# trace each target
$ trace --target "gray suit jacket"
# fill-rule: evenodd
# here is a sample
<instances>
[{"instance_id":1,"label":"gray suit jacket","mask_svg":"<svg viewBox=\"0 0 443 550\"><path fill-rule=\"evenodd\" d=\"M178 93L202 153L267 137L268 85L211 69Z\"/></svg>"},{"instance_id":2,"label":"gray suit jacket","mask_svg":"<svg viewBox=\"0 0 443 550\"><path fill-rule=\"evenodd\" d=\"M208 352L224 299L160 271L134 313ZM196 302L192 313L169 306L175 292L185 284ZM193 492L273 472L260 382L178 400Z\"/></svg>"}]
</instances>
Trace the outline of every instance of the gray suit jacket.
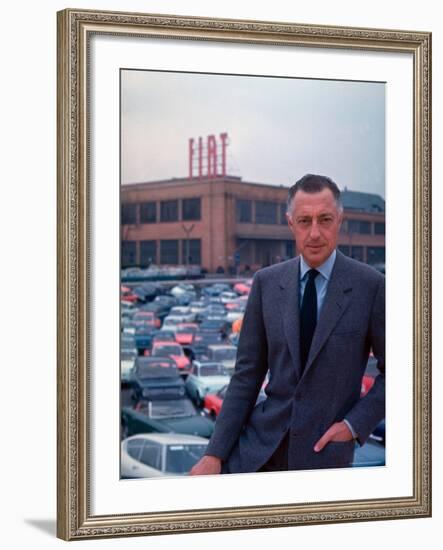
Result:
<instances>
[{"instance_id":1,"label":"gray suit jacket","mask_svg":"<svg viewBox=\"0 0 443 550\"><path fill-rule=\"evenodd\" d=\"M260 270L255 274L243 322L238 348L235 372L232 378L206 454L217 456L224 461L223 471L236 472L254 472L267 462L289 430L289 469L303 469L345 467L353 461L354 442L330 442L319 454L313 451L314 444L332 424L346 418L357 432L360 443L364 443L385 413L385 277L372 268L349 258L338 252L305 369L301 372L299 342L299 283L300 261L299 257ZM371 348L377 360L380 372L371 391L364 398L360 398L361 384ZM269 381L265 390L268 399L256 405L257 395L269 370Z\"/></svg>"}]
</instances>

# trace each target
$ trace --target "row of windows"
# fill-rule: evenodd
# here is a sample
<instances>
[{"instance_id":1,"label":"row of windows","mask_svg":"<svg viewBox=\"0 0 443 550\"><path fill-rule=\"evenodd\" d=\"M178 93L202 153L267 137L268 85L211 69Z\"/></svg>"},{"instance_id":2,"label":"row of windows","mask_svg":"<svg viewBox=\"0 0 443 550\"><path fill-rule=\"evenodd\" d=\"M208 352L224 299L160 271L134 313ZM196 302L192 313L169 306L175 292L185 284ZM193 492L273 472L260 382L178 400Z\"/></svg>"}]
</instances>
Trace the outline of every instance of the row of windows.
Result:
<instances>
[{"instance_id":1,"label":"row of windows","mask_svg":"<svg viewBox=\"0 0 443 550\"><path fill-rule=\"evenodd\" d=\"M281 224L286 225L286 203L282 203L267 201L255 201L244 199L236 199L236 218L237 222L242 223L277 224ZM256 215L253 215L253 204L255 204L254 213Z\"/></svg>"},{"instance_id":2,"label":"row of windows","mask_svg":"<svg viewBox=\"0 0 443 550\"><path fill-rule=\"evenodd\" d=\"M152 264L168 265L201 265L201 239L185 239L181 240L175 239L166 239L158 241L154 240L134 241L122 241L121 258L122 267L134 266L147 267Z\"/></svg>"},{"instance_id":3,"label":"row of windows","mask_svg":"<svg viewBox=\"0 0 443 550\"><path fill-rule=\"evenodd\" d=\"M358 220L345 219L342 224L341 229L341 233L348 234L366 234L385 235L385 222L374 222Z\"/></svg>"},{"instance_id":4,"label":"row of windows","mask_svg":"<svg viewBox=\"0 0 443 550\"><path fill-rule=\"evenodd\" d=\"M243 199L236 200L236 218L237 222L242 223L275 224L279 224L286 225L286 203L281 203L266 201L255 201ZM351 233L368 234L385 235L385 222L373 222L357 220L344 220L341 229L341 233ZM255 217L253 214L253 202L255 205Z\"/></svg>"},{"instance_id":5,"label":"row of windows","mask_svg":"<svg viewBox=\"0 0 443 550\"><path fill-rule=\"evenodd\" d=\"M349 256L357 260L373 265L385 263L385 247L371 247L355 246L339 245L338 247L340 251Z\"/></svg>"},{"instance_id":6,"label":"row of windows","mask_svg":"<svg viewBox=\"0 0 443 550\"><path fill-rule=\"evenodd\" d=\"M184 221L197 220L201 220L201 198L190 198L179 200L178 199L156 202L155 201L140 203L130 203L122 204L121 209L121 224L131 225L163 222L174 222L180 219Z\"/></svg>"}]
</instances>

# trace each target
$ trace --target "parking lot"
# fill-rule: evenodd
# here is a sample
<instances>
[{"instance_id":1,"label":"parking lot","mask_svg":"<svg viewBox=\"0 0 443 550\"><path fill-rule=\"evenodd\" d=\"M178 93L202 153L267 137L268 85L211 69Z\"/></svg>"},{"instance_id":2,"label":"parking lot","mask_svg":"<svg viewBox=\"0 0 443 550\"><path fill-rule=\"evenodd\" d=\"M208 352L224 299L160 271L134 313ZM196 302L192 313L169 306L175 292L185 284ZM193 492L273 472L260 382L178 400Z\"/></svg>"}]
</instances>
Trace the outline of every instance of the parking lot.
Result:
<instances>
[{"instance_id":1,"label":"parking lot","mask_svg":"<svg viewBox=\"0 0 443 550\"><path fill-rule=\"evenodd\" d=\"M121 300L121 478L185 475L203 454L221 407L225 391L234 370L237 345L252 279L201 279L177 281L143 281L122 277ZM358 450L355 466L384 465L384 422L368 443ZM374 358L370 358L366 374L362 382L362 395L370 389L376 370ZM265 382L257 400L266 399Z\"/></svg>"}]
</instances>

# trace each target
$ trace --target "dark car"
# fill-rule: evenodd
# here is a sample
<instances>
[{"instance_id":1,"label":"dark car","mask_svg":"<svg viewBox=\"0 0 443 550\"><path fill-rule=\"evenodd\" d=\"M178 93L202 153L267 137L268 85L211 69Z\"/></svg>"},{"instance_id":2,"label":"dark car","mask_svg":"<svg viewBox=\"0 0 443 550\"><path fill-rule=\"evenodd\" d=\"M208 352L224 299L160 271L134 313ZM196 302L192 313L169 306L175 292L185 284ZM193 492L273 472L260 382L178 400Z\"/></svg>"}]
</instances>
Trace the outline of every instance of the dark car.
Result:
<instances>
[{"instance_id":1,"label":"dark car","mask_svg":"<svg viewBox=\"0 0 443 550\"><path fill-rule=\"evenodd\" d=\"M175 363L172 359L165 357L137 357L135 363L132 374L132 383L134 398L137 401L143 398L149 399L160 398L172 398L183 397L185 393L184 383L182 378Z\"/></svg>"},{"instance_id":2,"label":"dark car","mask_svg":"<svg viewBox=\"0 0 443 550\"><path fill-rule=\"evenodd\" d=\"M142 353L146 349L150 349L152 342L152 328L144 326L140 326L135 328L135 341L137 349Z\"/></svg>"},{"instance_id":3,"label":"dark car","mask_svg":"<svg viewBox=\"0 0 443 550\"><path fill-rule=\"evenodd\" d=\"M197 331L194 337L194 340L192 345L192 349L194 353L195 357L199 357L207 355L208 346L214 344L218 344L223 342L222 335L218 331L206 332L201 332Z\"/></svg>"},{"instance_id":4,"label":"dark car","mask_svg":"<svg viewBox=\"0 0 443 550\"><path fill-rule=\"evenodd\" d=\"M121 424L122 429L121 434L122 439L134 434L155 432L160 433L182 433L201 436L208 438L213 434L214 422L200 413L198 413L191 400L187 398L179 399L143 400L139 402L133 407L122 407Z\"/></svg>"}]
</instances>

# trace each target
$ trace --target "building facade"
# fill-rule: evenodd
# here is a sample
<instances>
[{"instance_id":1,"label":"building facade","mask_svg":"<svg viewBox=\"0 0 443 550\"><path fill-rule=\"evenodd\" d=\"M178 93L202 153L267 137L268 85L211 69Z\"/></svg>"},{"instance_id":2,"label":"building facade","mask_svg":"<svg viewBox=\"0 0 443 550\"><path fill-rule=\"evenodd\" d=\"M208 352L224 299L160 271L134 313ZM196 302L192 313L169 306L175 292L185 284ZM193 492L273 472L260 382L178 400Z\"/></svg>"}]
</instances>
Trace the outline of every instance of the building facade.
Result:
<instances>
[{"instance_id":1,"label":"building facade","mask_svg":"<svg viewBox=\"0 0 443 550\"><path fill-rule=\"evenodd\" d=\"M232 176L220 176L211 178L183 178L125 185L121 189L121 267L135 266L146 267L151 264L164 265L198 265L209 272L252 272L262 267L293 257L296 253L296 247L285 217L288 187L253 183ZM385 256L385 209L383 199L377 195L344 190L342 194L345 211L339 241L339 248L346 254L371 264L383 264Z\"/></svg>"}]
</instances>

